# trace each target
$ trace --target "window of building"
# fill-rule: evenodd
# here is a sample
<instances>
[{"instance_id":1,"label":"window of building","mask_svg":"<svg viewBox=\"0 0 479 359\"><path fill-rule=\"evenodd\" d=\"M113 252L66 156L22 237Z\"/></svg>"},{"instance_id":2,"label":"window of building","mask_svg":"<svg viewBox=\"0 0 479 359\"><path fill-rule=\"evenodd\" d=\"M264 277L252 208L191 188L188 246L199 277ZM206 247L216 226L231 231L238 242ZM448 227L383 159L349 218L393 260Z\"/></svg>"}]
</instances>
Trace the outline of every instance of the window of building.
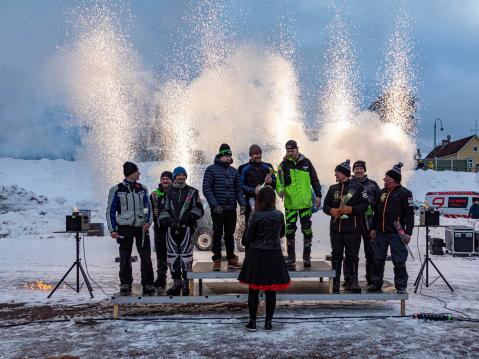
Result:
<instances>
[{"instance_id":1,"label":"window of building","mask_svg":"<svg viewBox=\"0 0 479 359\"><path fill-rule=\"evenodd\" d=\"M467 159L467 169L472 169L473 165L473 159Z\"/></svg>"},{"instance_id":2,"label":"window of building","mask_svg":"<svg viewBox=\"0 0 479 359\"><path fill-rule=\"evenodd\" d=\"M473 149L474 152L478 152L478 146L474 146Z\"/></svg>"}]
</instances>

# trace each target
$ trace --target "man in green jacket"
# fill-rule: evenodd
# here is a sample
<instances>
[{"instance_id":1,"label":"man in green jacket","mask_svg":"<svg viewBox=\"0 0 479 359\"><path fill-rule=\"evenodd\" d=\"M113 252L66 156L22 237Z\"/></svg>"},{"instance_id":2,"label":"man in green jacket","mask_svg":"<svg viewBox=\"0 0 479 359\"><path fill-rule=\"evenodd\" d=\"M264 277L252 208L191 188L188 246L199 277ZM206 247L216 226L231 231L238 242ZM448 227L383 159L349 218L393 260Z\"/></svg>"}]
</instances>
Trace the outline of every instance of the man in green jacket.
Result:
<instances>
[{"instance_id":1,"label":"man in green jacket","mask_svg":"<svg viewBox=\"0 0 479 359\"><path fill-rule=\"evenodd\" d=\"M303 259L304 267L311 267L311 248L313 235L311 225L312 207L320 208L321 200L321 186L316 172L310 160L300 153L296 141L290 139L286 144L286 154L278 169L277 192L284 201L286 224L287 251L288 255L286 262L290 269L295 269L296 258L295 251L295 233L297 228L296 223L299 215L304 240Z\"/></svg>"}]
</instances>

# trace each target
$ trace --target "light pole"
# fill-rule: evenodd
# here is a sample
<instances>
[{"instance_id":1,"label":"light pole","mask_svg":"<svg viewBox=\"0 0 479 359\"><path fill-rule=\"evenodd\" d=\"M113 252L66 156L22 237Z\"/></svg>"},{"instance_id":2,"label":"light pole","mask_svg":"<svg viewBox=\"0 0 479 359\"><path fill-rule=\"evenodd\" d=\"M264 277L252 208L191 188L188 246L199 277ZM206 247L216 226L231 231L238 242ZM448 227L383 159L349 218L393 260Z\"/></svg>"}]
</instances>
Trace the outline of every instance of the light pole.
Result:
<instances>
[{"instance_id":1,"label":"light pole","mask_svg":"<svg viewBox=\"0 0 479 359\"><path fill-rule=\"evenodd\" d=\"M437 155L436 146L437 148L436 141L436 126L438 120L441 124L440 132L441 131L445 130L443 128L442 120L440 118L436 118L434 122L434 162L434 170L438 171L437 170Z\"/></svg>"}]
</instances>

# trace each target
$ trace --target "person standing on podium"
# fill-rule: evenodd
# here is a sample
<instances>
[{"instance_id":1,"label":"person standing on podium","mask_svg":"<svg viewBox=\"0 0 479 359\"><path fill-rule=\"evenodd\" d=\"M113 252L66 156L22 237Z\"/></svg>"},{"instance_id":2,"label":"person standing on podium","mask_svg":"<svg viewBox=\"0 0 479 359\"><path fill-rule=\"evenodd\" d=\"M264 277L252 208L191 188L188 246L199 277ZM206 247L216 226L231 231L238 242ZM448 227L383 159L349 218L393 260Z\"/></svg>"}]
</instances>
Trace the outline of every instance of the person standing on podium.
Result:
<instances>
[{"instance_id":1,"label":"person standing on podium","mask_svg":"<svg viewBox=\"0 0 479 359\"><path fill-rule=\"evenodd\" d=\"M358 258L361 241L361 221L363 214L368 209L367 195L364 191L361 184L353 182L350 178L351 174L350 161L346 160L335 167L335 176L338 183L330 187L325 198L323 210L326 214L331 216L330 225L330 235L332 252L331 261L333 269L337 272L333 282L333 292L338 293L340 289L340 281L343 258L345 253L345 265L347 266L350 280L350 285L347 289L356 293L361 293L361 288L358 282Z\"/></svg>"},{"instance_id":2,"label":"person standing on podium","mask_svg":"<svg viewBox=\"0 0 479 359\"><path fill-rule=\"evenodd\" d=\"M149 233L149 229L152 221L151 210L148 194L148 190L146 186L139 183L140 173L137 165L131 162L125 162L123 166L124 180L110 189L108 199L106 214L106 218L111 237L116 240L119 245L120 263L120 269L119 273L120 281L120 295L131 295L133 278L132 276L131 255L134 241L136 240L136 245L141 262L141 283L143 287L143 295L155 295L154 278L151 257L151 251Z\"/></svg>"}]
</instances>

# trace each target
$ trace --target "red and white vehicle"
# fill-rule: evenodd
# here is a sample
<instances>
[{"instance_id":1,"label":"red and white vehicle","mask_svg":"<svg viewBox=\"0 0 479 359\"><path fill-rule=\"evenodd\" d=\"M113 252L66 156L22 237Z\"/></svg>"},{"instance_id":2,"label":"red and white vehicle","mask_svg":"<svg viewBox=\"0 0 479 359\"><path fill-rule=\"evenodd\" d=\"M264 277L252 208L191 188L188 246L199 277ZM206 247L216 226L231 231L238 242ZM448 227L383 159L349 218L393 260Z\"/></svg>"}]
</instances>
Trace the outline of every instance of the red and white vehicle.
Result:
<instances>
[{"instance_id":1,"label":"red and white vehicle","mask_svg":"<svg viewBox=\"0 0 479 359\"><path fill-rule=\"evenodd\" d=\"M434 207L440 209L441 215L452 218L462 217L467 218L469 214L469 210L474 200L479 199L479 192L469 191L445 191L443 192L427 192L425 199L425 203L430 207Z\"/></svg>"}]
</instances>

